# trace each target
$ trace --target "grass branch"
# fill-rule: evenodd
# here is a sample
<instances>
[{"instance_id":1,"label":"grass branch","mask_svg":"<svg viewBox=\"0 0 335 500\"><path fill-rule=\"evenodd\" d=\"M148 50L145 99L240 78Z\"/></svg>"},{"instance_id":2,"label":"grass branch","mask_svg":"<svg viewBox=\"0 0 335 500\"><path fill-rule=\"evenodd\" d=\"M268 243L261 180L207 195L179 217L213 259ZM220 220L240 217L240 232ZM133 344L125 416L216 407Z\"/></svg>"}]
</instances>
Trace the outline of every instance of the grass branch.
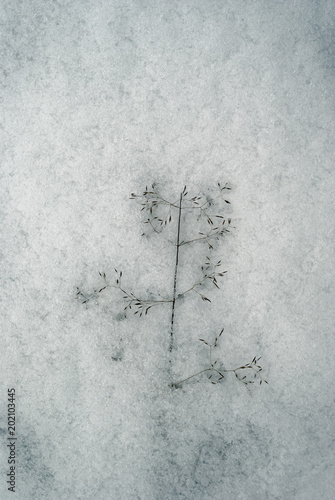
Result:
<instances>
[{"instance_id":1,"label":"grass branch","mask_svg":"<svg viewBox=\"0 0 335 500\"><path fill-rule=\"evenodd\" d=\"M257 380L260 385L264 382L268 384L267 380L264 379L261 374L262 368L258 363L261 358L255 356L251 362L232 369L225 369L224 367L220 367L220 364L217 359L214 363L212 360L212 349L217 347L219 339L221 336L224 330L222 329L219 335L215 339L215 341L212 345L203 339L198 339L209 348L209 363L208 367L172 384L173 387L177 387L205 372L210 372L209 379L212 384L216 384L225 378L224 373L234 373L239 382L248 388L249 384L254 384ZM241 371L245 369L245 373Z\"/></svg>"}]
</instances>

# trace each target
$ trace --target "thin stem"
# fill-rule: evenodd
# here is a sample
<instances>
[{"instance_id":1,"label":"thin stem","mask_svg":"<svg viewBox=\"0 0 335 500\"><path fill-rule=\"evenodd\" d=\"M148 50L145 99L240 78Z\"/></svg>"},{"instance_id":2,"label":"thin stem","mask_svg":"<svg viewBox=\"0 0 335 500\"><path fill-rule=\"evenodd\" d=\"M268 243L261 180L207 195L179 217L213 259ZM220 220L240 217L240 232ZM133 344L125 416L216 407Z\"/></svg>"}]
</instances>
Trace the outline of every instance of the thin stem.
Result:
<instances>
[{"instance_id":1,"label":"thin stem","mask_svg":"<svg viewBox=\"0 0 335 500\"><path fill-rule=\"evenodd\" d=\"M178 265L179 257L180 238L181 216L181 212L182 206L181 208L183 192L180 194L179 207L178 227L177 238L177 244L175 269L174 278L174 286L172 304L171 322L170 331L170 353L172 352L173 348L174 323L175 307L176 298L177 280ZM170 362L172 361L170 358Z\"/></svg>"},{"instance_id":2,"label":"thin stem","mask_svg":"<svg viewBox=\"0 0 335 500\"><path fill-rule=\"evenodd\" d=\"M207 371L209 371L214 372L219 374L222 379L224 377L223 372L225 373L232 372L235 374L239 381L243 382L245 384L242 379L239 378L236 372L239 370L244 369L251 369L258 375L261 380L267 383L268 383L253 366L249 365L249 364L242 367L240 367L233 369L221 369L219 370L215 368L211 361L211 351L212 345L209 345L210 351L210 367L202 370L178 382L173 384L173 386L177 387L179 385ZM252 383L254 382L249 382Z\"/></svg>"},{"instance_id":3,"label":"thin stem","mask_svg":"<svg viewBox=\"0 0 335 500\"><path fill-rule=\"evenodd\" d=\"M109 285L110 287L119 288L122 292L122 293L126 294L129 298L128 300L131 302L139 302L143 304L148 303L153 303L151 304L158 303L169 303L173 301L170 299L163 299L159 300L153 299L142 299L138 298L132 294L128 292L119 286L115 285Z\"/></svg>"},{"instance_id":4,"label":"thin stem","mask_svg":"<svg viewBox=\"0 0 335 500\"><path fill-rule=\"evenodd\" d=\"M159 204L164 203L170 206L171 207L177 208L179 211L181 206L177 205L177 202L171 202L163 198L162 196L155 192L154 194L157 198L161 200L161 202L158 202ZM205 201L202 205L190 206L185 206L181 208L181 210L192 209L203 209L201 208L210 203L208 202L210 201ZM188 200L186 201L191 201L193 204L192 200Z\"/></svg>"},{"instance_id":5,"label":"thin stem","mask_svg":"<svg viewBox=\"0 0 335 500\"><path fill-rule=\"evenodd\" d=\"M200 281L194 284L193 286L186 290L182 292L177 296L180 297L190 292L193 291L199 294L199 292L194 288L201 285L208 279L212 280L217 274L214 272L209 275L207 275Z\"/></svg>"},{"instance_id":6,"label":"thin stem","mask_svg":"<svg viewBox=\"0 0 335 500\"><path fill-rule=\"evenodd\" d=\"M228 229L222 225L221 228L215 228L214 231L216 232L209 233L200 237L194 238L190 240L184 241L181 242L180 246L188 244L194 242L202 240L207 240L216 236L220 235L224 233L230 232L229 229ZM228 222L228 227L230 226L230 222Z\"/></svg>"},{"instance_id":7,"label":"thin stem","mask_svg":"<svg viewBox=\"0 0 335 500\"><path fill-rule=\"evenodd\" d=\"M195 289L195 287L200 285L208 278L204 278L203 280L196 283L190 288L187 290L186 290L179 294L179 296L182 296L189 292L194 290L196 292L196 293L200 293L197 291L193 289Z\"/></svg>"},{"instance_id":8,"label":"thin stem","mask_svg":"<svg viewBox=\"0 0 335 500\"><path fill-rule=\"evenodd\" d=\"M113 285L109 284L105 276L103 276L103 278L107 286L103 288L99 291L101 291L105 288L116 288L118 289L129 298L126 300L128 300L130 305L134 302L139 302L142 304L150 304L157 305L161 303L171 303L173 299L158 299L160 300L152 299L142 299L135 296L132 292L128 293L125 289L121 287L120 283L116 284L118 285ZM81 292L79 293L84 296Z\"/></svg>"},{"instance_id":9,"label":"thin stem","mask_svg":"<svg viewBox=\"0 0 335 500\"><path fill-rule=\"evenodd\" d=\"M207 371L211 371L212 369L213 368L209 368L202 370L178 382L173 384L173 386L177 386L189 380L198 375Z\"/></svg>"},{"instance_id":10,"label":"thin stem","mask_svg":"<svg viewBox=\"0 0 335 500\"><path fill-rule=\"evenodd\" d=\"M197 241L205 239L207 240L207 239L211 238L220 234L220 231L216 231L218 232L213 233L210 235L208 235L201 237L186 241L183 241L180 245L180 246L184 245Z\"/></svg>"}]
</instances>

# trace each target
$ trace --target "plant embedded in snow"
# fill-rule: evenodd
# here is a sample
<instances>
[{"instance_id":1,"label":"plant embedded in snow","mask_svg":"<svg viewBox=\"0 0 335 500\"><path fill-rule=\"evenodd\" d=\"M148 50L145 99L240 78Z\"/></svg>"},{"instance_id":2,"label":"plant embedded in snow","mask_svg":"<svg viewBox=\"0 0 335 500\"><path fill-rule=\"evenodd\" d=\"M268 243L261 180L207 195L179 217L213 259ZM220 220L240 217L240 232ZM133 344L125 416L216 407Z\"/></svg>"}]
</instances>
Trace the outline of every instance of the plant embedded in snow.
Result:
<instances>
[{"instance_id":1,"label":"plant embedded in snow","mask_svg":"<svg viewBox=\"0 0 335 500\"><path fill-rule=\"evenodd\" d=\"M123 285L123 272L114 268L115 274L114 281L108 280L104 272L98 272L103 281L102 286L91 295L84 294L77 287L77 298L83 303L87 302L109 288L115 288L120 292L125 303L124 312L130 311L141 317L147 314L155 306L170 304L171 308L169 352L170 352L170 373L172 362L172 354L174 349L175 331L174 321L177 301L189 294L196 294L205 302L211 302L207 292L207 283L211 283L215 288L220 288L218 280L224 276L227 271L221 269L221 260L215 261L207 254L205 261L201 267L201 277L191 285L183 290L178 290L178 280L179 258L180 251L183 246L199 243L208 245L208 254L214 249L214 245L220 237L230 232L231 224L231 219L221 214L211 213L215 205L216 199L231 189L227 184L223 186L218 182L218 194L216 198L200 196L189 196L186 185L176 200L170 201L160 194L155 183L148 187L140 194L131 193L130 198L140 202L141 210L147 213L144 222L152 233L160 234L176 219L177 226L175 239L168 238L165 240L176 248L176 254L173 278L173 291L172 296L164 298L143 297ZM221 381L224 377L224 373L233 372L237 379L246 386L253 383L257 380L261 384L265 381L260 373L262 369L258 364L259 358L254 357L251 362L233 369L225 369L218 361L212 362L212 349L218 346L218 341L223 332L223 328L212 345L203 339L199 340L209 347L209 362L208 367L172 385L176 387L189 380L203 373L207 373L210 381L215 384ZM192 213L196 214L201 230L189 237L182 238L182 213ZM224 202L230 206L230 201L223 197Z\"/></svg>"}]
</instances>

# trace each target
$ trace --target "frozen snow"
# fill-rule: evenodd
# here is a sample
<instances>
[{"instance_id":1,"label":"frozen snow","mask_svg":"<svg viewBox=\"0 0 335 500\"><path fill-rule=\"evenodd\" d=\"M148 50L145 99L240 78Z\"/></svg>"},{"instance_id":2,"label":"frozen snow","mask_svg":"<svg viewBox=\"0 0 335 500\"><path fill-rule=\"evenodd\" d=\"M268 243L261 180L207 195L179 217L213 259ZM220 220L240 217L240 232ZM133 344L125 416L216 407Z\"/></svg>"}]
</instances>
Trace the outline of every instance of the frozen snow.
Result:
<instances>
[{"instance_id":1,"label":"frozen snow","mask_svg":"<svg viewBox=\"0 0 335 500\"><path fill-rule=\"evenodd\" d=\"M6 388L16 387L18 451L17 499L214 500L332 500L334 493L334 193L334 3L330 0L212 0L132 0L44 0L3 0L1 7L1 292L2 318L1 341L1 498L11 498L6 486L7 460ZM225 327L216 352L225 368L236 367L260 355L267 384L253 386L250 392L232 376L213 386L204 374L172 390L169 363L170 304L155 307L143 318L123 312L125 304L117 289L107 289L98 296L93 291L103 285L99 271L113 281L116 268L123 271L124 287L143 296L171 297L176 249L164 238L176 236L176 213L166 232L142 237L144 214L129 193L138 193L155 181L162 195L175 201L186 183L190 194L212 195L220 181L233 187L222 207L236 229L218 241L213 252L228 272L220 281L221 290L208 286L209 304L194 294L177 302L172 373L175 382L207 367L208 349L198 339L212 340ZM179 290L192 285L198 278L208 249L204 243L180 246ZM181 219L182 234L197 234L199 222L189 214ZM85 304L76 299L76 286L91 299Z\"/></svg>"}]
</instances>

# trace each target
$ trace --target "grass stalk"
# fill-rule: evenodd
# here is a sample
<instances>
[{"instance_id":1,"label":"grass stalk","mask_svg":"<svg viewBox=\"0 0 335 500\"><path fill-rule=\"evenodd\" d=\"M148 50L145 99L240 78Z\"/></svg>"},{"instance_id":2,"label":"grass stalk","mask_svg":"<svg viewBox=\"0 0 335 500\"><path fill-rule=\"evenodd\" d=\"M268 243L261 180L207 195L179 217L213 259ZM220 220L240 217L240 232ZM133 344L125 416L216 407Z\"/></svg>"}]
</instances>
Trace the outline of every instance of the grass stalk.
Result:
<instances>
[{"instance_id":1,"label":"grass stalk","mask_svg":"<svg viewBox=\"0 0 335 500\"><path fill-rule=\"evenodd\" d=\"M182 201L183 193L181 193L179 203L178 226L177 235L176 254L176 258L174 276L174 285L172 303L171 319L170 328L170 343L169 350L171 354L173 350L174 338L174 327L175 305L176 301L177 279L179 259L180 237L181 219ZM172 362L171 355L170 357L170 365Z\"/></svg>"}]
</instances>

